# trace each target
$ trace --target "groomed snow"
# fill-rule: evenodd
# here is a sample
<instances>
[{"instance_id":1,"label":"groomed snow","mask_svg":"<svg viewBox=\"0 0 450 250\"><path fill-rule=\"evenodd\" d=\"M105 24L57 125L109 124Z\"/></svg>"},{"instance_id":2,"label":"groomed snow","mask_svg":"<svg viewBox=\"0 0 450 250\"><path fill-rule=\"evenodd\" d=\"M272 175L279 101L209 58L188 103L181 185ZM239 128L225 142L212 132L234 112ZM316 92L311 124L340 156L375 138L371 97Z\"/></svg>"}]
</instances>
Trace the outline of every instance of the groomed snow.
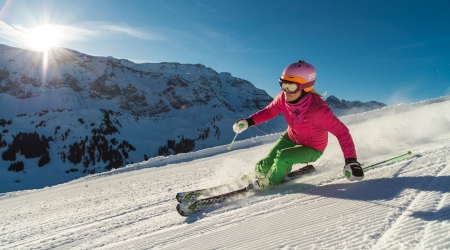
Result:
<instances>
[{"instance_id":1,"label":"groomed snow","mask_svg":"<svg viewBox=\"0 0 450 250\"><path fill-rule=\"evenodd\" d=\"M175 193L236 181L241 175L252 171L253 165L266 154L280 134L274 134L236 142L230 152L226 145L187 154L152 159L110 172L93 175L55 186L36 190L27 190L0 194L0 249L450 249L450 239L450 96L414 104L394 106L340 118L348 126L357 146L358 160L367 166L411 151L413 155L368 170L362 182L349 182L342 176L343 157L336 139L330 134L330 144L321 159L314 163L317 173L279 186L275 189L225 203L188 218L180 216L176 211Z\"/></svg>"}]
</instances>

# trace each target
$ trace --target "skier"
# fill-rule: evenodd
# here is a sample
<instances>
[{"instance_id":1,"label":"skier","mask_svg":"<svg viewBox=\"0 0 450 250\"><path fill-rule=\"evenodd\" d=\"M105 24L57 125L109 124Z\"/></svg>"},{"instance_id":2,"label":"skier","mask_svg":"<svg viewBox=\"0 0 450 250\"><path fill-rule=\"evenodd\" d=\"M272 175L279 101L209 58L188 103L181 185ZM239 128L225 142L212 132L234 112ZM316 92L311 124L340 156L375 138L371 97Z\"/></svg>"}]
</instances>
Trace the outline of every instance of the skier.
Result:
<instances>
[{"instance_id":1,"label":"skier","mask_svg":"<svg viewBox=\"0 0 450 250\"><path fill-rule=\"evenodd\" d=\"M354 143L348 129L333 113L327 104L313 88L316 78L315 68L310 64L303 61L298 61L287 66L282 73L279 83L282 90L268 106L247 118L236 121L233 125L234 132L240 133L250 127L269 120L282 113L288 126L287 130L277 141L266 157L260 160L254 168L259 177L253 182L255 189L263 189L269 186L280 184L285 176L290 173L294 164L313 162L320 158L328 143L328 131L337 137L345 159L344 174L349 180L362 180L364 175L361 165L357 161Z\"/></svg>"}]
</instances>

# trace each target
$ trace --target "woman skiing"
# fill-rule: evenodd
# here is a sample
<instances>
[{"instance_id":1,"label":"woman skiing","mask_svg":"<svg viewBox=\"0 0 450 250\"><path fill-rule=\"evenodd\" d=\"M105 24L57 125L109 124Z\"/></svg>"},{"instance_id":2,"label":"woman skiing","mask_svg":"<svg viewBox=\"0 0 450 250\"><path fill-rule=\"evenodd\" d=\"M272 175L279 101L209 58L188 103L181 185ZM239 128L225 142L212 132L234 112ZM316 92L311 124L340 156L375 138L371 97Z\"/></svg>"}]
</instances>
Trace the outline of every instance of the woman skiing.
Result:
<instances>
[{"instance_id":1,"label":"woman skiing","mask_svg":"<svg viewBox=\"0 0 450 250\"><path fill-rule=\"evenodd\" d=\"M267 121L282 113L288 126L287 130L278 140L265 158L261 159L255 166L255 171L262 176L253 182L255 189L263 189L268 186L280 184L285 176L290 173L294 164L314 162L323 154L328 142L328 131L337 137L345 159L344 174L349 180L362 180L364 176L361 166L357 161L354 143L348 129L333 113L327 104L313 88L316 78L316 71L312 65L303 61L298 61L287 66L282 73L279 83L282 90L268 106L247 118L236 121L233 126L234 132L241 133L249 127Z\"/></svg>"}]
</instances>

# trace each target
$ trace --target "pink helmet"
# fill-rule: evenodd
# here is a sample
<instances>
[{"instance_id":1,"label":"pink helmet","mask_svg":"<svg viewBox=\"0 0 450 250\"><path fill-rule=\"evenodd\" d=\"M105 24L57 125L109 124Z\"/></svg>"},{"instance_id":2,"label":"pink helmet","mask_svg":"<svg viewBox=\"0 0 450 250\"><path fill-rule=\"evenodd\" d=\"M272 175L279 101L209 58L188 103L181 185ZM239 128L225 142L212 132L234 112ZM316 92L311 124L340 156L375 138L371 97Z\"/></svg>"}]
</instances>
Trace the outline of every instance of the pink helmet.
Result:
<instances>
[{"instance_id":1,"label":"pink helmet","mask_svg":"<svg viewBox=\"0 0 450 250\"><path fill-rule=\"evenodd\" d=\"M288 65L284 70L279 80L282 82L283 80L289 82L293 82L301 84L305 92L308 92L312 90L316 79L316 71L314 67L310 64L300 60L298 62Z\"/></svg>"}]
</instances>

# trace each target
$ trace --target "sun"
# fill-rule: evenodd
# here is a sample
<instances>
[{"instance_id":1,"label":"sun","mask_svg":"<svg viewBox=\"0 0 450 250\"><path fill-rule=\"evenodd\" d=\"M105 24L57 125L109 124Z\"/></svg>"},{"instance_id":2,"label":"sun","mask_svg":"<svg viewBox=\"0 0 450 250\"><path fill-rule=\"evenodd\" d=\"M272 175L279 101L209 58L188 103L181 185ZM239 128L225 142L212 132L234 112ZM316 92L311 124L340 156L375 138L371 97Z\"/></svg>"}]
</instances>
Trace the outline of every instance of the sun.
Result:
<instances>
[{"instance_id":1,"label":"sun","mask_svg":"<svg viewBox=\"0 0 450 250\"><path fill-rule=\"evenodd\" d=\"M41 25L43 26L38 26L32 30L30 37L30 45L37 50L46 52L58 44L59 37L60 35L56 27L49 25Z\"/></svg>"}]
</instances>

